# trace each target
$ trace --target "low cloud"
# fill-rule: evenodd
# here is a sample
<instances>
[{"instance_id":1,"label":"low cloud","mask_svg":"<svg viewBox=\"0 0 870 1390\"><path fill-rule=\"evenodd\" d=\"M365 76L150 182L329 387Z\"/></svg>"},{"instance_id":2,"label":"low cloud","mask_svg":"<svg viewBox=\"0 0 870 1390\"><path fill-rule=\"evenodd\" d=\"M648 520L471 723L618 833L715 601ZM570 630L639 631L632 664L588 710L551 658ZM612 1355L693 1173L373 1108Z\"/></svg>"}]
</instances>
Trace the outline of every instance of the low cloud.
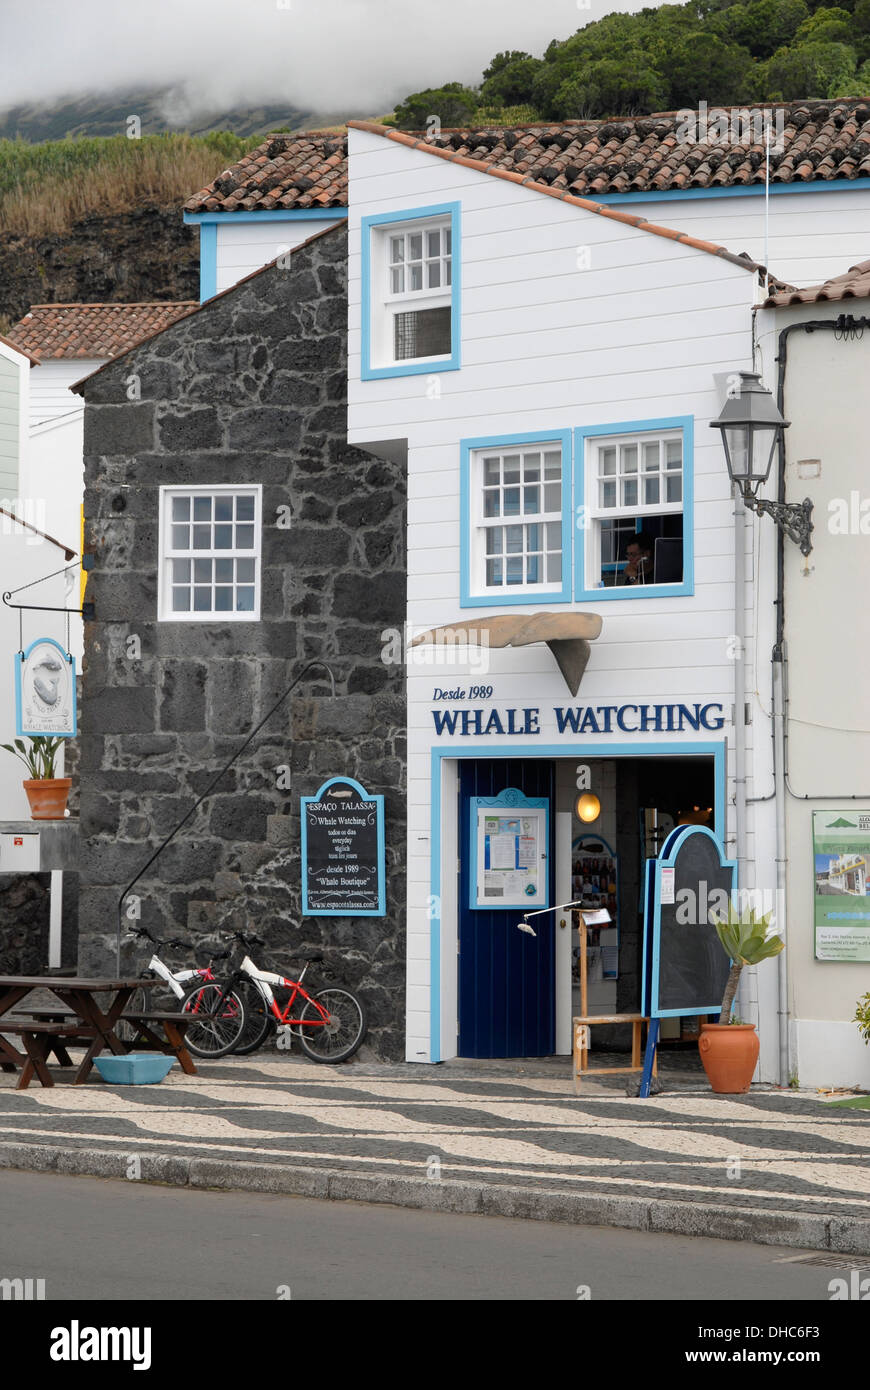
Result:
<instances>
[{"instance_id":1,"label":"low cloud","mask_svg":"<svg viewBox=\"0 0 870 1390\"><path fill-rule=\"evenodd\" d=\"M14 0L2 0L3 53L0 59L0 108L147 89L169 89L167 115L179 116L282 101L305 110L383 113L412 91L454 80L476 85L491 56L502 49L523 49L540 56L552 38L566 39L576 29L617 9L638 10L642 3L590 1L590 9L573 0L435 0L72 0L42 0L9 13Z\"/></svg>"}]
</instances>

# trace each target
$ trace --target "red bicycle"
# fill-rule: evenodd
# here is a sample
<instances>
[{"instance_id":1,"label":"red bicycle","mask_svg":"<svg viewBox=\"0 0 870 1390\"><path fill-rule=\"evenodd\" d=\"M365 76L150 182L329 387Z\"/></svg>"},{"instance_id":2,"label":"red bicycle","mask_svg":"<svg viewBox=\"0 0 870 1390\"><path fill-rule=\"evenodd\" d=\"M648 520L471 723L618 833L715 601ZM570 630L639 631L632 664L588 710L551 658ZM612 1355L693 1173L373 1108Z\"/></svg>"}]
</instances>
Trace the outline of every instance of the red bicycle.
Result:
<instances>
[{"instance_id":1,"label":"red bicycle","mask_svg":"<svg viewBox=\"0 0 870 1390\"><path fill-rule=\"evenodd\" d=\"M245 1020L241 1035L231 1050L237 1054L248 1054L260 1047L274 1028L283 1028L299 1038L303 1051L314 1061L333 1064L346 1060L357 1051L367 1032L367 1018L364 1004L352 991L332 984L310 994L302 984L309 965L323 961L323 954L313 953L301 958L305 963L298 980L258 969L248 954L221 984L222 995L216 999L213 992L203 999L209 1010L221 1017L225 998L240 997L244 1005ZM247 948L264 945L263 940L237 931L232 937ZM289 991L290 997L282 1009L276 1001L272 986ZM196 1012L196 990L187 996L184 1009Z\"/></svg>"}]
</instances>

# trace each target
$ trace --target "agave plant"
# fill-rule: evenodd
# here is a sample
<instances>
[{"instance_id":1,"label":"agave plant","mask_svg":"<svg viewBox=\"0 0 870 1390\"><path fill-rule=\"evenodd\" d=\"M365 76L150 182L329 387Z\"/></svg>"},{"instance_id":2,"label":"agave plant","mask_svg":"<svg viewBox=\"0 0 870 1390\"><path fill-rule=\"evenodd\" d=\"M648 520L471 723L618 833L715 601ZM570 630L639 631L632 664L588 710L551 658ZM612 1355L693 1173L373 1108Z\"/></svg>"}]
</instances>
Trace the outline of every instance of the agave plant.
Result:
<instances>
[{"instance_id":1,"label":"agave plant","mask_svg":"<svg viewBox=\"0 0 870 1390\"><path fill-rule=\"evenodd\" d=\"M0 747L18 757L28 769L29 777L34 780L49 780L55 778L55 763L58 750L63 740L59 737L41 736L32 736L29 740L31 746L29 750L22 739L16 738L13 745L3 743Z\"/></svg>"},{"instance_id":2,"label":"agave plant","mask_svg":"<svg viewBox=\"0 0 870 1390\"><path fill-rule=\"evenodd\" d=\"M738 911L730 901L725 916L710 913L710 921L715 926L720 942L732 962L723 998L719 1024L728 1024L742 969L748 965L756 965L762 960L776 956L784 949L784 942L779 936L770 932L770 914L758 915L753 909Z\"/></svg>"}]
</instances>

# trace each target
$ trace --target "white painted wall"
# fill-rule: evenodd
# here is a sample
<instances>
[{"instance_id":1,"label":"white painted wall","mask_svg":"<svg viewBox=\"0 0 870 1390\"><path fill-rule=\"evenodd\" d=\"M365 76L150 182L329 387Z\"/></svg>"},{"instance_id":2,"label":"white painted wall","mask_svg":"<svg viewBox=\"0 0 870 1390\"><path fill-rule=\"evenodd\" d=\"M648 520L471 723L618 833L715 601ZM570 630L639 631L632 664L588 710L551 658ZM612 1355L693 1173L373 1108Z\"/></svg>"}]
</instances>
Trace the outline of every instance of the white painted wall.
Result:
<instances>
[{"instance_id":1,"label":"white painted wall","mask_svg":"<svg viewBox=\"0 0 870 1390\"><path fill-rule=\"evenodd\" d=\"M747 252L751 258L765 265L779 278L799 288L818 284L867 259L870 218L870 188L773 193L769 200L768 252L765 248L764 196L725 192L709 198L662 198L653 201L614 203L609 206L723 246L735 253Z\"/></svg>"},{"instance_id":2,"label":"white painted wall","mask_svg":"<svg viewBox=\"0 0 870 1390\"><path fill-rule=\"evenodd\" d=\"M273 220L264 213L262 222L217 223L217 264L216 293L228 289L249 274L267 264L284 252L289 251L309 238L331 226L339 219L325 215L323 219Z\"/></svg>"},{"instance_id":3,"label":"white painted wall","mask_svg":"<svg viewBox=\"0 0 870 1390\"><path fill-rule=\"evenodd\" d=\"M684 597L601 602L604 625L576 700L572 700L546 646L490 651L487 681L495 687L492 706L541 707L541 745L559 745L560 755L594 754L604 744L620 744L633 754L656 735L573 738L556 733L555 705L714 701L731 711L734 679L728 640L734 629L733 509L719 438L707 427L721 407L712 376L751 366L752 274L726 261L360 131L350 130L349 438L355 444L408 440L408 618L415 631L488 610L459 610L460 439L692 414L695 420L695 594ZM435 393L424 376L360 380L361 217L450 201L462 203L462 369L439 374ZM408 1059L429 1059L431 836L430 751L452 741L433 737L433 687L448 684L444 667L430 669L409 664ZM442 1057L455 1053L456 926L454 901L442 902L440 976ZM749 727L749 796L765 794L770 763L765 727ZM748 854L756 855L755 832L764 830L764 854L770 854L772 806L764 801L751 809ZM755 689L755 600L751 584L747 598L750 696ZM752 583L771 543L766 533L750 526ZM453 893L456 850L445 827L442 871L446 896ZM673 735L676 743L728 741L731 773L731 724L720 733ZM499 736L477 741L481 756L492 756L523 741ZM465 665L449 683L477 683L482 673ZM761 881L772 881L774 861L757 865ZM588 269L578 270L578 247L588 248ZM449 802L454 771L446 769L444 790ZM543 603L533 601L510 612L535 612ZM728 848L733 850L734 822L729 810ZM776 1026L775 1015L763 1021L763 1031ZM456 737L457 752L474 741Z\"/></svg>"},{"instance_id":4,"label":"white painted wall","mask_svg":"<svg viewBox=\"0 0 870 1390\"><path fill-rule=\"evenodd\" d=\"M870 1087L870 1054L852 1021L857 999L870 989L870 964L814 960L812 812L818 810L870 811L870 718L866 696L870 683L870 649L864 612L870 541L870 491L867 468L868 409L867 382L870 371L870 337L837 339L832 331L794 332L788 338L784 414L792 423L786 432L788 500L813 499L813 551L806 562L795 545L785 541L785 604L788 669L788 767L791 792L787 799L787 956L797 1064L801 1085ZM857 317L870 313L870 300L760 312L760 342L768 385L774 386L775 335L789 323L835 319L843 307ZM833 524L838 499L857 504L855 530L843 535ZM820 476L807 478L799 460L820 460Z\"/></svg>"},{"instance_id":5,"label":"white painted wall","mask_svg":"<svg viewBox=\"0 0 870 1390\"><path fill-rule=\"evenodd\" d=\"M5 343L0 342L0 506L4 505L3 499L11 501L19 494L21 463L25 452L31 363L29 359Z\"/></svg>"},{"instance_id":6,"label":"white painted wall","mask_svg":"<svg viewBox=\"0 0 870 1390\"><path fill-rule=\"evenodd\" d=\"M70 392L69 387L98 369L108 359L89 359L67 358L43 360L33 371L30 394L30 426L82 409L82 398Z\"/></svg>"},{"instance_id":7,"label":"white painted wall","mask_svg":"<svg viewBox=\"0 0 870 1390\"><path fill-rule=\"evenodd\" d=\"M65 563L63 551L7 518L0 516L0 593L20 587L63 567ZM19 613L0 603L0 744L13 742L15 735L15 706L13 668L14 655L20 649L19 628ZM0 821L30 819L30 808L21 783L27 775L25 767L10 754L0 749ZM24 648L39 636L48 636L64 642L61 616L48 613L23 613ZM43 584L35 591L40 597L31 601L65 607L74 601L67 594L64 578L60 576ZM26 595L17 595L15 601L27 601ZM58 775L63 775L61 762Z\"/></svg>"},{"instance_id":8,"label":"white painted wall","mask_svg":"<svg viewBox=\"0 0 870 1390\"><path fill-rule=\"evenodd\" d=\"M83 454L83 405L66 415L54 417L31 429L22 477L21 492L24 518L52 537L80 551L81 517L84 483ZM77 661L81 660L83 648L83 626L80 616L71 616L70 621L70 648ZM78 575L65 605L69 607L79 606Z\"/></svg>"}]
</instances>

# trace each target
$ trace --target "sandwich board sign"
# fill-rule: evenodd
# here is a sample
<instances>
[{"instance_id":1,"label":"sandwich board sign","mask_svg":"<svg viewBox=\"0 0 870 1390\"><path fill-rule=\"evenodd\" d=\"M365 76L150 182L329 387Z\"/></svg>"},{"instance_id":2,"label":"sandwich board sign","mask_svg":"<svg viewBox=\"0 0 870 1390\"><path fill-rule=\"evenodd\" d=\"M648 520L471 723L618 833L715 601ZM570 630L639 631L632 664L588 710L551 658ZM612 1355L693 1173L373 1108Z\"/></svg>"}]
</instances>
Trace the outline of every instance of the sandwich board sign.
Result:
<instances>
[{"instance_id":1,"label":"sandwich board sign","mask_svg":"<svg viewBox=\"0 0 870 1390\"><path fill-rule=\"evenodd\" d=\"M678 825L667 837L658 858L646 861L644 944L641 1012L651 1020L640 1096L648 1095L660 1018L687 1015L719 1015L731 964L709 916L725 912L737 888L737 863L727 858L721 842L706 826Z\"/></svg>"}]
</instances>

